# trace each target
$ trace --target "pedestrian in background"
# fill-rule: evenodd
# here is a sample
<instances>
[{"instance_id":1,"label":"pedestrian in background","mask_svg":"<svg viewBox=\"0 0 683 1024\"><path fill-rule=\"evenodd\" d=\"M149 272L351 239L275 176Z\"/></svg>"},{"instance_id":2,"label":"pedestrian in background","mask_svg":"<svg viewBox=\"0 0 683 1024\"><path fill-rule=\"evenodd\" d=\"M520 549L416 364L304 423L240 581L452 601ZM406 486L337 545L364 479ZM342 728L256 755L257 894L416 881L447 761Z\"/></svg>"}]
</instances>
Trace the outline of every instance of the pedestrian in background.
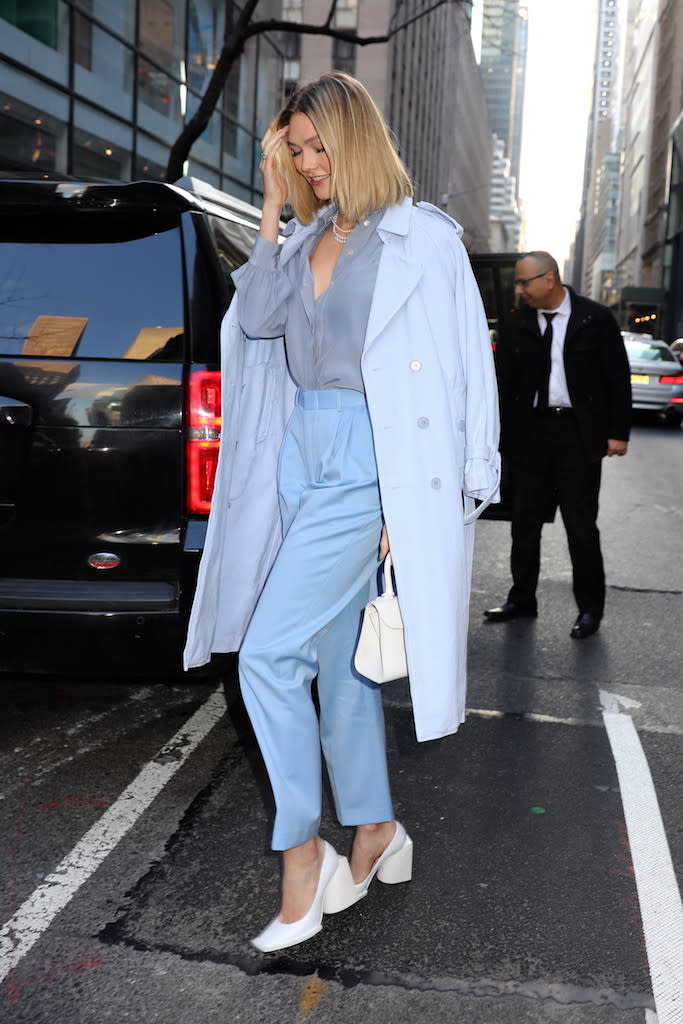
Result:
<instances>
[{"instance_id":1,"label":"pedestrian in background","mask_svg":"<svg viewBox=\"0 0 683 1024\"><path fill-rule=\"evenodd\" d=\"M548 503L558 502L566 531L573 572L573 590L579 613L569 636L583 640L599 629L605 602L605 577L597 521L602 457L626 455L631 419L630 369L619 327L608 308L577 294L562 283L556 261L548 252L536 251L524 255L516 264L515 290L525 303L502 322L496 353L502 424L501 452L510 460L514 485L513 495L511 569L513 583L504 605L483 612L490 623L537 615L536 591L539 573L542 524Z\"/></svg>"},{"instance_id":2,"label":"pedestrian in background","mask_svg":"<svg viewBox=\"0 0 683 1024\"><path fill-rule=\"evenodd\" d=\"M280 913L253 942L263 952L290 946L319 932L323 913L339 911L364 896L375 874L387 883L411 878L412 842L394 816L388 778L380 688L352 669L360 618L381 557L391 548L401 605L417 737L422 741L454 732L464 719L466 646L475 500L491 501L499 486L498 403L486 318L457 224L429 204L414 205L408 174L397 156L380 113L364 87L349 75L333 72L295 92L262 142L263 210L260 232L249 262L233 275L238 293L222 325L223 437L214 498L186 648L186 667L206 663L212 651L239 650L241 691L268 771L276 806L272 847L283 852ZM356 828L350 864L320 838L322 746L339 821ZM296 214L278 245L280 215L287 200ZM310 691L317 674L320 713L318 721Z\"/></svg>"}]
</instances>

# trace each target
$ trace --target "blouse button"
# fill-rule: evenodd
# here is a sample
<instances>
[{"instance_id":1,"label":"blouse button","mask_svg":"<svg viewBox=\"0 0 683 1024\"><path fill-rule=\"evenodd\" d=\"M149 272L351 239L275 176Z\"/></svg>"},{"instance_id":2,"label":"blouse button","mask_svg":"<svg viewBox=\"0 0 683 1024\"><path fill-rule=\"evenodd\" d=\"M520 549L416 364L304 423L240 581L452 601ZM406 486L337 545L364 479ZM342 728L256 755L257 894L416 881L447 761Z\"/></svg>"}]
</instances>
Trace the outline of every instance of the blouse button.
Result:
<instances>
[{"instance_id":1,"label":"blouse button","mask_svg":"<svg viewBox=\"0 0 683 1024\"><path fill-rule=\"evenodd\" d=\"M370 220L366 220L362 223L364 227L368 227L370 224Z\"/></svg>"},{"instance_id":2,"label":"blouse button","mask_svg":"<svg viewBox=\"0 0 683 1024\"><path fill-rule=\"evenodd\" d=\"M440 478L436 477L431 480L431 488L437 490L441 488L442 484Z\"/></svg>"},{"instance_id":3,"label":"blouse button","mask_svg":"<svg viewBox=\"0 0 683 1024\"><path fill-rule=\"evenodd\" d=\"M425 417L420 417L417 421L418 427L422 429L429 427L430 423L429 418Z\"/></svg>"},{"instance_id":4,"label":"blouse button","mask_svg":"<svg viewBox=\"0 0 683 1024\"><path fill-rule=\"evenodd\" d=\"M421 361L415 360L410 363L410 368L413 372L417 372L421 370L422 366Z\"/></svg>"}]
</instances>

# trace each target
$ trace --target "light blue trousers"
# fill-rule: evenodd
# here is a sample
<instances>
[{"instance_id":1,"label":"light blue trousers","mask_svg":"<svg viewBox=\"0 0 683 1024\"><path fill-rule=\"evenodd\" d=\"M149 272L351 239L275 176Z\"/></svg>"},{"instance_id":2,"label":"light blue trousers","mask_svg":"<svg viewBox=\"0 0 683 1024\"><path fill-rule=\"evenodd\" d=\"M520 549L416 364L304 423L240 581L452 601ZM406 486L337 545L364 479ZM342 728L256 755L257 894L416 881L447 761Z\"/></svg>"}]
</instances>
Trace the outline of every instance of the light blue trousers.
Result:
<instances>
[{"instance_id":1,"label":"light blue trousers","mask_svg":"<svg viewBox=\"0 0 683 1024\"><path fill-rule=\"evenodd\" d=\"M320 827L322 792L321 746L325 759L337 814L343 826L392 820L393 812L387 772L384 723L380 687L357 674L352 665L362 609L367 601L370 578L376 569L382 517L371 427L364 396L348 388L319 391L298 391L296 406L287 428L280 457L279 482L284 539L245 636L239 658L241 691L268 771L276 806L272 848L283 851L315 837ZM311 683L318 674L319 720L311 696Z\"/></svg>"}]
</instances>

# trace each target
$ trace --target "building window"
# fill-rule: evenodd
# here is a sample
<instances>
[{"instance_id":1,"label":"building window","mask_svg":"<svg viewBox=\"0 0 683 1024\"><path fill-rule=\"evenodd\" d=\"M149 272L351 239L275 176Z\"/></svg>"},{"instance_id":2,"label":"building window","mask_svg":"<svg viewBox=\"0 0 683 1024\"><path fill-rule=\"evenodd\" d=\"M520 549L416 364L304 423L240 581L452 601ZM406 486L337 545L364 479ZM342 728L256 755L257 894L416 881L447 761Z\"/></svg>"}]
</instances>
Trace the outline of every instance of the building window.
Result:
<instances>
[{"instance_id":1,"label":"building window","mask_svg":"<svg viewBox=\"0 0 683 1024\"><path fill-rule=\"evenodd\" d=\"M59 138L63 137L64 125L56 119L5 94L0 92L0 166L8 170L35 171L52 171L56 169L56 152Z\"/></svg>"},{"instance_id":2,"label":"building window","mask_svg":"<svg viewBox=\"0 0 683 1024\"><path fill-rule=\"evenodd\" d=\"M140 100L154 110L167 116L174 116L173 102L174 94L174 83L166 74L140 56L137 63L137 76Z\"/></svg>"},{"instance_id":3,"label":"building window","mask_svg":"<svg viewBox=\"0 0 683 1024\"><path fill-rule=\"evenodd\" d=\"M224 30L224 15L225 7L224 0L189 0L187 83L189 87L202 95L215 68L221 50Z\"/></svg>"},{"instance_id":4,"label":"building window","mask_svg":"<svg viewBox=\"0 0 683 1024\"><path fill-rule=\"evenodd\" d=\"M239 95L242 63L239 59L233 65L228 76L224 90L224 107L226 115L223 128L223 149L225 154L235 158L238 154L238 133Z\"/></svg>"},{"instance_id":5,"label":"building window","mask_svg":"<svg viewBox=\"0 0 683 1024\"><path fill-rule=\"evenodd\" d=\"M354 75L356 68L356 46L353 42L343 39L334 39L332 50L332 66L334 70L345 72ZM339 0L336 10L335 19L335 24L337 28L353 31L357 29L358 21L358 5L357 0Z\"/></svg>"},{"instance_id":6,"label":"building window","mask_svg":"<svg viewBox=\"0 0 683 1024\"><path fill-rule=\"evenodd\" d=\"M78 11L74 11L74 36L73 41L75 62L88 70L92 70L92 52L93 48L92 31L92 22ZM92 14L92 0L81 0L81 6L85 8Z\"/></svg>"},{"instance_id":7,"label":"building window","mask_svg":"<svg viewBox=\"0 0 683 1024\"><path fill-rule=\"evenodd\" d=\"M341 39L334 39L332 51L332 65L334 70L345 72L352 75L355 74L356 62L356 45L349 41Z\"/></svg>"},{"instance_id":8,"label":"building window","mask_svg":"<svg viewBox=\"0 0 683 1024\"><path fill-rule=\"evenodd\" d=\"M123 176L125 162L127 155L121 148L102 138L74 127L73 172L76 176L88 179L121 180Z\"/></svg>"},{"instance_id":9,"label":"building window","mask_svg":"<svg viewBox=\"0 0 683 1024\"><path fill-rule=\"evenodd\" d=\"M284 57L283 80L284 97L288 97L297 88L300 77L301 67L301 34L297 32L287 32L282 34L282 40L281 44ZM303 0L283 0L283 18L288 21L300 23L303 19Z\"/></svg>"},{"instance_id":10,"label":"building window","mask_svg":"<svg viewBox=\"0 0 683 1024\"><path fill-rule=\"evenodd\" d=\"M58 45L58 0L4 0L0 5L0 16L31 36L49 46L56 49Z\"/></svg>"},{"instance_id":11,"label":"building window","mask_svg":"<svg viewBox=\"0 0 683 1024\"><path fill-rule=\"evenodd\" d=\"M185 3L172 0L140 0L139 26L140 46L152 60L166 68L174 74L178 76L180 63L184 58L184 25Z\"/></svg>"}]
</instances>

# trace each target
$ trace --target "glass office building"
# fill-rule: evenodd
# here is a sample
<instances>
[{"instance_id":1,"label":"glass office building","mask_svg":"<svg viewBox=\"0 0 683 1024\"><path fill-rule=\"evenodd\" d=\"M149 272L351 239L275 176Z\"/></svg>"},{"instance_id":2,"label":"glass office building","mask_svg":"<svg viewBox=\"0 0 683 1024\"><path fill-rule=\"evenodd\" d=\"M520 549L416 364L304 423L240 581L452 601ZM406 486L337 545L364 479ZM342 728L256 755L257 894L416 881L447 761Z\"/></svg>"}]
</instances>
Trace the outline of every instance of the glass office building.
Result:
<instances>
[{"instance_id":1,"label":"glass office building","mask_svg":"<svg viewBox=\"0 0 683 1024\"><path fill-rule=\"evenodd\" d=\"M223 44L225 0L52 0L0 0L0 170L63 174L88 179L129 180L164 177L170 146L197 108ZM248 39L242 59L233 68L221 100L204 133L192 148L187 172L248 201L259 202L261 184L257 171L258 141L282 101L284 56L281 37L264 34ZM259 18L280 15L281 0L259 4Z\"/></svg>"}]
</instances>

